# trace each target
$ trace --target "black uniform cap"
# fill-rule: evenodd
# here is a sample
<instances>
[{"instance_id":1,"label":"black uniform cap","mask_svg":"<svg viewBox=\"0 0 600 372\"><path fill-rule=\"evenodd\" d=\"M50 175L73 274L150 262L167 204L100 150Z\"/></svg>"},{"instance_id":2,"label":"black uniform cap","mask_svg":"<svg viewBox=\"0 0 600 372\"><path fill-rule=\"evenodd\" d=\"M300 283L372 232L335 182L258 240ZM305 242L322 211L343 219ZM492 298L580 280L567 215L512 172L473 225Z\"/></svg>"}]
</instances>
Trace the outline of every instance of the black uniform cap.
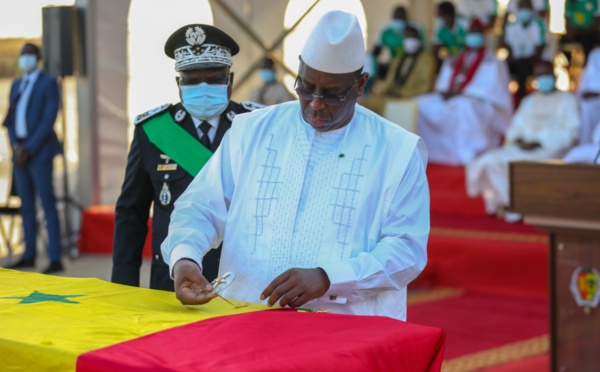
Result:
<instances>
[{"instance_id":1,"label":"black uniform cap","mask_svg":"<svg viewBox=\"0 0 600 372\"><path fill-rule=\"evenodd\" d=\"M179 71L223 67L232 65L232 56L236 55L239 51L239 46L229 35L214 26L202 24L191 24L182 27L173 33L168 39L165 44L164 50L166 55L171 58L175 59L175 70Z\"/></svg>"}]
</instances>

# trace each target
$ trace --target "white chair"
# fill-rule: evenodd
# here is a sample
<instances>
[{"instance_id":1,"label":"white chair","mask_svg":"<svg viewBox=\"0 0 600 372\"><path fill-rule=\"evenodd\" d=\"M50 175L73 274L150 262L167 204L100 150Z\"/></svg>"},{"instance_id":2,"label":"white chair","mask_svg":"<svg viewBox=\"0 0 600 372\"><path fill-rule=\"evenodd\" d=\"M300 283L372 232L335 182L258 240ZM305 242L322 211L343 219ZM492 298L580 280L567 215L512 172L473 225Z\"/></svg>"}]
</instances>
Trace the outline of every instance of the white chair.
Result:
<instances>
[{"instance_id":1,"label":"white chair","mask_svg":"<svg viewBox=\"0 0 600 372\"><path fill-rule=\"evenodd\" d=\"M2 127L0 130L0 234L3 243L0 247L0 261L10 263L15 247L23 244L22 229L22 225L19 210L21 201L16 195L12 177L12 152L6 129Z\"/></svg>"},{"instance_id":2,"label":"white chair","mask_svg":"<svg viewBox=\"0 0 600 372\"><path fill-rule=\"evenodd\" d=\"M418 110L418 104L416 100L412 99L389 99L386 103L383 116L387 119L397 124L403 128L413 133L417 134Z\"/></svg>"}]
</instances>

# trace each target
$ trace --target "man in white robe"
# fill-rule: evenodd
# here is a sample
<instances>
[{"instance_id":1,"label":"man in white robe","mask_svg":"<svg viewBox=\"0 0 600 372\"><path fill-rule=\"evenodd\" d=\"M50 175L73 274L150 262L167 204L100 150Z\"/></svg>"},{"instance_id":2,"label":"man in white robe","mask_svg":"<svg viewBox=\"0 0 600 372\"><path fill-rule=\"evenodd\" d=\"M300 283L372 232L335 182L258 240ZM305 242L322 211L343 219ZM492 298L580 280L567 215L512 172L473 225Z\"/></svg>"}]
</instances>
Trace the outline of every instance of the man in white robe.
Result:
<instances>
[{"instance_id":1,"label":"man in white robe","mask_svg":"<svg viewBox=\"0 0 600 372\"><path fill-rule=\"evenodd\" d=\"M564 160L568 162L587 163L600 164L600 121L595 127L594 131L592 135L592 142L580 144L573 148L565 155Z\"/></svg>"},{"instance_id":2,"label":"man in white robe","mask_svg":"<svg viewBox=\"0 0 600 372\"><path fill-rule=\"evenodd\" d=\"M590 54L585 68L583 72L577 92L581 107L581 117L582 123L579 138L579 144L588 144L592 143L592 134L595 128L600 121L600 48L595 48Z\"/></svg>"},{"instance_id":3,"label":"man in white robe","mask_svg":"<svg viewBox=\"0 0 600 372\"><path fill-rule=\"evenodd\" d=\"M428 147L430 162L451 165L466 165L478 155L500 145L502 137L509 125L512 112L512 98L508 90L509 76L506 64L484 47L483 28L479 21L473 21L466 39L467 47L456 58L448 59L443 64L435 86L436 92L419 97L418 133Z\"/></svg>"},{"instance_id":4,"label":"man in white robe","mask_svg":"<svg viewBox=\"0 0 600 372\"><path fill-rule=\"evenodd\" d=\"M538 86L538 91L524 98L513 118L511 125L506 134L505 142L502 148L492 150L479 157L466 167L467 194L472 197L483 196L487 213L494 214L509 204L509 161L519 160L561 158L576 141L580 125L577 100L573 94L556 90L552 64L548 62L538 62L534 68L534 72ZM518 220L519 216L515 214L506 214L506 220Z\"/></svg>"},{"instance_id":5,"label":"man in white robe","mask_svg":"<svg viewBox=\"0 0 600 372\"><path fill-rule=\"evenodd\" d=\"M426 247L429 230L429 196L425 170L427 149L418 137L355 103L362 94L369 75L361 72L365 57L364 41L356 16L334 10L325 14L309 36L302 53L296 88L300 100L258 110L254 115L238 115L217 152L176 203L167 238L162 245L162 252L173 273L177 298L184 304L203 304L217 296L201 273L202 256L223 241L220 275L231 271L237 279L220 294L229 299L254 302L264 301L271 305L325 309L338 313L387 316L399 319L406 319L406 287L423 269L426 263Z\"/></svg>"}]
</instances>

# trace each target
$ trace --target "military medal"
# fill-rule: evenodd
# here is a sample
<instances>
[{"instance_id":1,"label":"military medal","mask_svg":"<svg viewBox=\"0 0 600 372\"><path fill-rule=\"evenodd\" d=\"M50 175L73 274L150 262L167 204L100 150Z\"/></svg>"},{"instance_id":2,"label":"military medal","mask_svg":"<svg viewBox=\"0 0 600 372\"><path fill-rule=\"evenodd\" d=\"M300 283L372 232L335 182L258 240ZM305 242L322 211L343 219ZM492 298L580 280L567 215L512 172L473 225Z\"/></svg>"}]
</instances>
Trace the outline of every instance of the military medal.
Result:
<instances>
[{"instance_id":1,"label":"military medal","mask_svg":"<svg viewBox=\"0 0 600 372\"><path fill-rule=\"evenodd\" d=\"M159 164L157 167L157 171L172 171L177 170L178 166L176 163L172 163L168 164Z\"/></svg>"},{"instance_id":2,"label":"military medal","mask_svg":"<svg viewBox=\"0 0 600 372\"><path fill-rule=\"evenodd\" d=\"M157 171L172 171L177 170L178 166L176 163L169 163L171 159L168 155L164 154L160 154L161 159L165 159L165 164L158 164L157 169Z\"/></svg>"},{"instance_id":3,"label":"military medal","mask_svg":"<svg viewBox=\"0 0 600 372\"><path fill-rule=\"evenodd\" d=\"M167 182L163 182L163 186L159 196L160 201L163 206L166 206L170 204L171 200L171 193L169 189L169 186Z\"/></svg>"}]
</instances>

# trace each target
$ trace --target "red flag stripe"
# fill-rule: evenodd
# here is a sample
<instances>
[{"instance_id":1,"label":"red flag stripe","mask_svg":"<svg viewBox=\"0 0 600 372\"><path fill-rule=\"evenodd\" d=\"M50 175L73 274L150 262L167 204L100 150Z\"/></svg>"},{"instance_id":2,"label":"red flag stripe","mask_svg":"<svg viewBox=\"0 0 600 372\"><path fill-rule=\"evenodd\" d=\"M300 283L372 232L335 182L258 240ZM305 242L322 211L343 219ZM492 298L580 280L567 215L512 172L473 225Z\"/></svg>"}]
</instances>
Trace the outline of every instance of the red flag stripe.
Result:
<instances>
[{"instance_id":1,"label":"red flag stripe","mask_svg":"<svg viewBox=\"0 0 600 372\"><path fill-rule=\"evenodd\" d=\"M126 372L157 370L166 371L299 371L322 370L364 371L398 370L411 371L440 371L445 341L445 333L440 329L411 324L384 317L353 316L318 313L303 313L290 310L274 310L219 317L174 328L102 349L82 354L77 361L77 372L121 371Z\"/></svg>"}]
</instances>

